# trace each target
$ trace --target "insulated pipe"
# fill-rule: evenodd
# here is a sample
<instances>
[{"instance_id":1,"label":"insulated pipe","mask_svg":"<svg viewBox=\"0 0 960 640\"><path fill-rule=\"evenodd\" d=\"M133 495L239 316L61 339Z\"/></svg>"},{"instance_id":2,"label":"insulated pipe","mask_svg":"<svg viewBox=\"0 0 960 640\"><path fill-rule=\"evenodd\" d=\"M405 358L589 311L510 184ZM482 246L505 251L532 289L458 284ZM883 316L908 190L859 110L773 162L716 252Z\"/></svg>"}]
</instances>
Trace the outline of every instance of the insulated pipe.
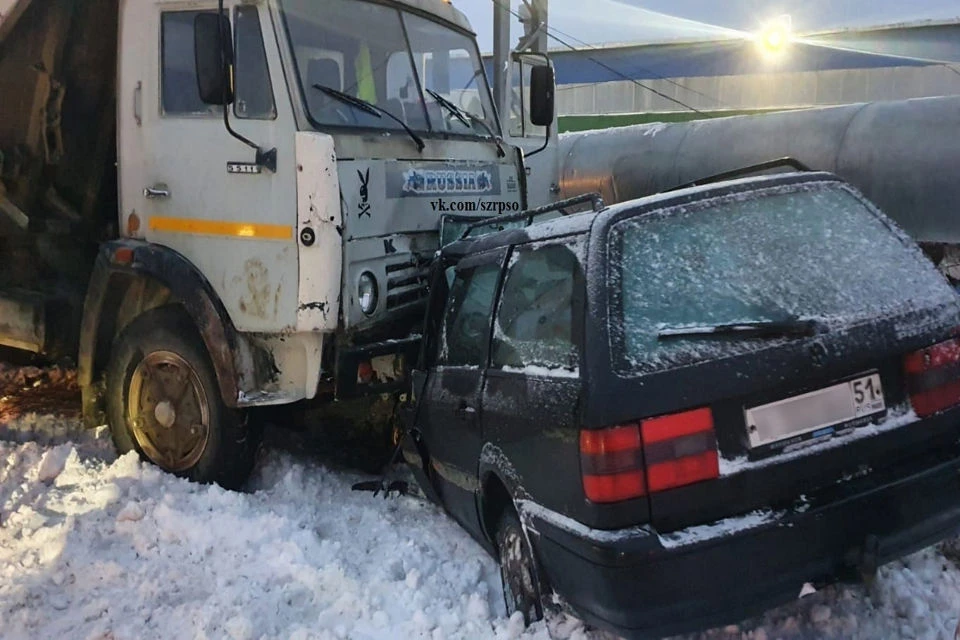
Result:
<instances>
[{"instance_id":1,"label":"insulated pipe","mask_svg":"<svg viewBox=\"0 0 960 640\"><path fill-rule=\"evenodd\" d=\"M888 102L879 102L696 121L687 123L642 125L563 135L560 140L561 182L562 198L598 190L608 204L634 199L715 174L789 155L814 169L834 172L857 187L920 242L960 244L960 96Z\"/></svg>"}]
</instances>

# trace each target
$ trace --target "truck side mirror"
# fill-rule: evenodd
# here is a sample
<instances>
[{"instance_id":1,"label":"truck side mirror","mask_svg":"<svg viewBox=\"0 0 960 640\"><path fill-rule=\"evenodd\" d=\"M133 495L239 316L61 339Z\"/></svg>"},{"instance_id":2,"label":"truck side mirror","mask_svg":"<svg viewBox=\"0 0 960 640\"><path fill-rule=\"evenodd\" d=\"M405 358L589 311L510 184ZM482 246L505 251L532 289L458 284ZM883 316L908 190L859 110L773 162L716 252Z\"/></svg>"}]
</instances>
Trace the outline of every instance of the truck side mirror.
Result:
<instances>
[{"instance_id":1,"label":"truck side mirror","mask_svg":"<svg viewBox=\"0 0 960 640\"><path fill-rule=\"evenodd\" d=\"M202 102L211 105L229 105L234 101L230 73L233 63L232 35L229 20L226 16L213 13L201 13L196 16L194 24L195 50L195 62L199 93Z\"/></svg>"},{"instance_id":2,"label":"truck side mirror","mask_svg":"<svg viewBox=\"0 0 960 640\"><path fill-rule=\"evenodd\" d=\"M553 123L555 115L555 93L556 89L555 74L553 67L545 65L531 67L530 86L530 120L533 125L540 126L549 126Z\"/></svg>"}]
</instances>

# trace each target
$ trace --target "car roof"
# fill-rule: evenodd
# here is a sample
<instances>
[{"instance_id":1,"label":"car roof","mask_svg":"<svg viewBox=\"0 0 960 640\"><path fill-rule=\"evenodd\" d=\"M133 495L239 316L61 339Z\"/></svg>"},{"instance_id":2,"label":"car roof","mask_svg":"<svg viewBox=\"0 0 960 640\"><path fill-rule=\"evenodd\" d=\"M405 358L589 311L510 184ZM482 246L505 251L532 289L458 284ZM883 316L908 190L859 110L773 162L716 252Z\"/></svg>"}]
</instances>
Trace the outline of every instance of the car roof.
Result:
<instances>
[{"instance_id":1,"label":"car roof","mask_svg":"<svg viewBox=\"0 0 960 640\"><path fill-rule=\"evenodd\" d=\"M524 228L512 228L477 237L460 240L445 246L442 251L444 256L456 259L472 254L507 246L551 239L557 237L586 233L599 221L620 217L626 212L636 215L726 195L790 185L825 183L843 183L842 179L833 174L825 172L794 172L772 175L758 176L696 186L674 191L660 193L616 204L605 208L598 212L588 211L532 223Z\"/></svg>"}]
</instances>

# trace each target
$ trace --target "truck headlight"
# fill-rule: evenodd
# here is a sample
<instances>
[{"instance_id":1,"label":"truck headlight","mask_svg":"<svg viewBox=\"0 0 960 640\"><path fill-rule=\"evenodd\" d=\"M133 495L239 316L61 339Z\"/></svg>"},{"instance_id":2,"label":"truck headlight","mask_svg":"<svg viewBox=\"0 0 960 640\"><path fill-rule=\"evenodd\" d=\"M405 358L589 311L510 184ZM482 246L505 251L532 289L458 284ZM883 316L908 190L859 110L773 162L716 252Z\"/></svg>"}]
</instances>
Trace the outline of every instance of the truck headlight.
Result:
<instances>
[{"instance_id":1,"label":"truck headlight","mask_svg":"<svg viewBox=\"0 0 960 640\"><path fill-rule=\"evenodd\" d=\"M365 315L372 315L377 308L379 291L376 279L372 273L368 272L363 272L360 277L358 288L358 297L361 310Z\"/></svg>"}]
</instances>

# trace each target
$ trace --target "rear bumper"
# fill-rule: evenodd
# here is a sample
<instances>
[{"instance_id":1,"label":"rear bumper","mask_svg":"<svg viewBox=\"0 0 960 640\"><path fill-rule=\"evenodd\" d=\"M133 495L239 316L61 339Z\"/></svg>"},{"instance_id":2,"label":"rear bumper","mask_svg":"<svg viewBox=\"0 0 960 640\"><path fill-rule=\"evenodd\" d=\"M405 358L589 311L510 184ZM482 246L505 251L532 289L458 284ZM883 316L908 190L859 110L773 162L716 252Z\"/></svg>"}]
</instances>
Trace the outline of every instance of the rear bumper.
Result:
<instances>
[{"instance_id":1,"label":"rear bumper","mask_svg":"<svg viewBox=\"0 0 960 640\"><path fill-rule=\"evenodd\" d=\"M731 623L796 598L804 582L819 584L857 577L860 571L870 569L930 545L960 529L960 459L955 459L813 509L770 514L766 520L759 518L727 521L724 525L694 528L663 538L647 527L611 532L586 529L540 508L527 512L541 566L552 587L589 622L629 637L661 636Z\"/></svg>"}]
</instances>

